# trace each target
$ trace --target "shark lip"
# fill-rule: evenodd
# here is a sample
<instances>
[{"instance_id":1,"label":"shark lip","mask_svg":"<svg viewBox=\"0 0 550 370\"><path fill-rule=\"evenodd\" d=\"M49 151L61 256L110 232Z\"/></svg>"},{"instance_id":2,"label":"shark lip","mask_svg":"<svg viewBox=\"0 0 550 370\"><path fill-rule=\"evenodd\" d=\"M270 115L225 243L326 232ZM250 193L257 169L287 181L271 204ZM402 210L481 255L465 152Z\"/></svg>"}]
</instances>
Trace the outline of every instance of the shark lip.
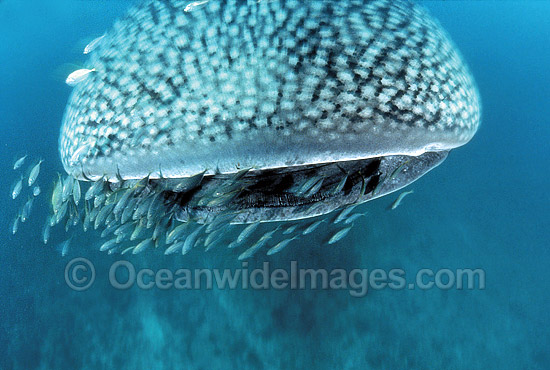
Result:
<instances>
[{"instance_id":1,"label":"shark lip","mask_svg":"<svg viewBox=\"0 0 550 370\"><path fill-rule=\"evenodd\" d=\"M400 156L422 157L423 153L450 150L465 144L473 137L479 124L480 103L473 78L451 40L423 8L408 1L377 0L365 2L314 1L260 2L210 2L188 12L183 1L167 0L139 5L109 30L90 54L89 66L95 70L74 88L65 113L59 142L61 158L66 171L79 179L95 179L182 178L204 171L230 173L249 167L259 171Z\"/></svg>"},{"instance_id":2,"label":"shark lip","mask_svg":"<svg viewBox=\"0 0 550 370\"><path fill-rule=\"evenodd\" d=\"M241 147L211 145L206 148L198 147L193 150L171 150L152 153L142 153L134 155L123 155L118 153L108 157L101 157L88 161L74 172L75 178L97 180L106 174L111 174L110 179L116 182L119 177L125 179L138 179L146 177L153 179L179 179L192 176L203 171L210 175L217 173L229 174L237 172L245 168L249 168L253 171L294 169L336 163L342 163L394 156L419 156L427 152L447 151L456 148L455 144L449 141L444 143L432 144L426 148L415 144L412 137L404 137L395 144L389 142L385 150L372 148L380 146L380 142L370 145L368 136L363 142L342 144L342 142L333 142L328 145L320 144L307 146L306 143L289 145L289 140L281 145L275 142L248 148L245 154ZM214 153L225 153L220 156L213 156ZM290 151L294 147L299 148L298 151Z\"/></svg>"}]
</instances>

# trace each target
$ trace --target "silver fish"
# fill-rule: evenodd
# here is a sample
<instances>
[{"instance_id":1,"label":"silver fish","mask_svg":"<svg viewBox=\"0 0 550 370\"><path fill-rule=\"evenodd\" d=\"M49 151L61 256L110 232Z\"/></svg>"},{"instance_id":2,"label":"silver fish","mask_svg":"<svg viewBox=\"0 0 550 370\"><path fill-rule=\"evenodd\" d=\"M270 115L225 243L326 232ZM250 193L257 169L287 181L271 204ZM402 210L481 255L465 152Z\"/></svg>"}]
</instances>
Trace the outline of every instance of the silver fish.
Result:
<instances>
[{"instance_id":1,"label":"silver fish","mask_svg":"<svg viewBox=\"0 0 550 370\"><path fill-rule=\"evenodd\" d=\"M101 193L97 195L96 195L94 199L94 208L100 208L105 202L106 198L106 194L105 193Z\"/></svg>"},{"instance_id":2,"label":"silver fish","mask_svg":"<svg viewBox=\"0 0 550 370\"><path fill-rule=\"evenodd\" d=\"M32 191L34 197L36 197L40 195L41 193L41 188L39 186L35 186Z\"/></svg>"},{"instance_id":3,"label":"silver fish","mask_svg":"<svg viewBox=\"0 0 550 370\"><path fill-rule=\"evenodd\" d=\"M68 203L66 202L64 203L63 203L56 214L56 224L59 224L64 217L66 216L68 208Z\"/></svg>"},{"instance_id":4,"label":"silver fish","mask_svg":"<svg viewBox=\"0 0 550 370\"><path fill-rule=\"evenodd\" d=\"M80 220L80 213L77 207L74 203L75 202L70 202L70 206L69 208L70 214L70 218L72 225L72 226L76 226Z\"/></svg>"},{"instance_id":5,"label":"silver fish","mask_svg":"<svg viewBox=\"0 0 550 370\"><path fill-rule=\"evenodd\" d=\"M352 228L352 226L350 226L343 229L342 229L336 233L329 239L328 244L333 244L344 238L349 232Z\"/></svg>"},{"instance_id":6,"label":"silver fish","mask_svg":"<svg viewBox=\"0 0 550 370\"><path fill-rule=\"evenodd\" d=\"M223 196L215 197L212 200L208 201L206 205L209 207L215 207L224 206L229 204L239 195L239 191L234 191L229 193L228 193Z\"/></svg>"},{"instance_id":7,"label":"silver fish","mask_svg":"<svg viewBox=\"0 0 550 370\"><path fill-rule=\"evenodd\" d=\"M360 189L358 201L360 200L361 196L363 196L366 192L367 184L368 184L367 180L363 177L362 176L361 184L362 184Z\"/></svg>"},{"instance_id":8,"label":"silver fish","mask_svg":"<svg viewBox=\"0 0 550 370\"><path fill-rule=\"evenodd\" d=\"M74 181L75 181L73 177L69 175L70 176L65 177L65 179L63 182L63 189L61 192L61 200L64 202L68 201L71 196L73 192L73 187Z\"/></svg>"},{"instance_id":9,"label":"silver fish","mask_svg":"<svg viewBox=\"0 0 550 370\"><path fill-rule=\"evenodd\" d=\"M282 234L285 235L291 234L292 233L297 229L299 225L298 224L294 224L285 229Z\"/></svg>"},{"instance_id":10,"label":"silver fish","mask_svg":"<svg viewBox=\"0 0 550 370\"><path fill-rule=\"evenodd\" d=\"M143 230L143 227L141 223L139 222L138 222L135 227L134 230L130 236L130 240L132 241L137 239L141 234Z\"/></svg>"},{"instance_id":11,"label":"silver fish","mask_svg":"<svg viewBox=\"0 0 550 370\"><path fill-rule=\"evenodd\" d=\"M49 240L50 237L51 223L50 221L51 215L46 221L43 227L42 234L44 244L47 244Z\"/></svg>"},{"instance_id":12,"label":"silver fish","mask_svg":"<svg viewBox=\"0 0 550 370\"><path fill-rule=\"evenodd\" d=\"M352 223L360 217L365 216L367 216L363 213L356 213L351 215L345 219L344 224L347 224L345 225Z\"/></svg>"},{"instance_id":13,"label":"silver fish","mask_svg":"<svg viewBox=\"0 0 550 370\"><path fill-rule=\"evenodd\" d=\"M165 232L166 229L165 228L166 226L165 221L161 220L159 221L158 221L154 229L152 237L154 240L158 240L161 234L161 233Z\"/></svg>"},{"instance_id":14,"label":"silver fish","mask_svg":"<svg viewBox=\"0 0 550 370\"><path fill-rule=\"evenodd\" d=\"M219 197L226 198L232 195L238 195L239 191L243 188L242 184L236 181L228 180L225 181L225 182L215 189L214 190L211 195L212 198L221 198Z\"/></svg>"},{"instance_id":15,"label":"silver fish","mask_svg":"<svg viewBox=\"0 0 550 370\"><path fill-rule=\"evenodd\" d=\"M175 253L181 249L183 248L184 242L185 241L177 241L169 246L165 251L164 253L165 255L169 255Z\"/></svg>"},{"instance_id":16,"label":"silver fish","mask_svg":"<svg viewBox=\"0 0 550 370\"><path fill-rule=\"evenodd\" d=\"M134 251L135 246L130 246L132 247L129 247L125 249L121 252L121 256L122 255L126 254L132 251L133 249Z\"/></svg>"},{"instance_id":17,"label":"silver fish","mask_svg":"<svg viewBox=\"0 0 550 370\"><path fill-rule=\"evenodd\" d=\"M67 85L71 86L75 86L79 83L85 80L89 75L91 73L95 71L95 67L91 69L80 69L73 72L67 77L66 81L65 81Z\"/></svg>"},{"instance_id":18,"label":"silver fish","mask_svg":"<svg viewBox=\"0 0 550 370\"><path fill-rule=\"evenodd\" d=\"M135 254L141 253L142 252L150 247L154 244L154 242L152 238L150 238L142 241L135 247L132 253Z\"/></svg>"},{"instance_id":19,"label":"silver fish","mask_svg":"<svg viewBox=\"0 0 550 370\"><path fill-rule=\"evenodd\" d=\"M58 244L56 248L61 255L63 257L67 255L69 250L70 244L72 240L72 237L67 240L59 244Z\"/></svg>"},{"instance_id":20,"label":"silver fish","mask_svg":"<svg viewBox=\"0 0 550 370\"><path fill-rule=\"evenodd\" d=\"M125 207L129 200L131 195L133 194L133 190L131 189L124 189L121 197L118 201L114 208L113 212L115 215L120 213Z\"/></svg>"},{"instance_id":21,"label":"silver fish","mask_svg":"<svg viewBox=\"0 0 550 370\"><path fill-rule=\"evenodd\" d=\"M324 219L314 222L309 226L302 232L302 235L306 235L311 233L319 227L322 223L326 221L327 220Z\"/></svg>"},{"instance_id":22,"label":"silver fish","mask_svg":"<svg viewBox=\"0 0 550 370\"><path fill-rule=\"evenodd\" d=\"M21 216L18 214L14 219L12 222L12 226L11 231L12 229L12 234L14 235L16 234L18 230L19 222Z\"/></svg>"},{"instance_id":23,"label":"silver fish","mask_svg":"<svg viewBox=\"0 0 550 370\"><path fill-rule=\"evenodd\" d=\"M16 199L19 195L21 193L23 181L24 178L22 176L20 179L13 184L11 193L12 199Z\"/></svg>"},{"instance_id":24,"label":"silver fish","mask_svg":"<svg viewBox=\"0 0 550 370\"><path fill-rule=\"evenodd\" d=\"M107 191L103 194L105 194L105 198L104 203L106 205L113 204L116 206L117 203L121 196L121 190L119 189L120 190L111 191Z\"/></svg>"},{"instance_id":25,"label":"silver fish","mask_svg":"<svg viewBox=\"0 0 550 370\"><path fill-rule=\"evenodd\" d=\"M235 240L231 242L228 246L229 249L232 249L238 247L239 245L236 240Z\"/></svg>"},{"instance_id":26,"label":"silver fish","mask_svg":"<svg viewBox=\"0 0 550 370\"><path fill-rule=\"evenodd\" d=\"M146 227L147 229L151 229L156 223L157 222L157 218L158 217L154 216L151 218L146 217Z\"/></svg>"},{"instance_id":27,"label":"silver fish","mask_svg":"<svg viewBox=\"0 0 550 370\"><path fill-rule=\"evenodd\" d=\"M128 223L126 224L120 225L114 232L115 235L127 235L132 230L135 228L136 224L132 223Z\"/></svg>"},{"instance_id":28,"label":"silver fish","mask_svg":"<svg viewBox=\"0 0 550 370\"><path fill-rule=\"evenodd\" d=\"M223 225L230 222L231 220L235 218L235 214L230 214L224 215L222 214L213 219L206 227L205 232L208 234Z\"/></svg>"},{"instance_id":29,"label":"silver fish","mask_svg":"<svg viewBox=\"0 0 550 370\"><path fill-rule=\"evenodd\" d=\"M78 180L74 180L73 188L72 193L74 202L77 207L79 203L82 196L81 192L81 188L80 183Z\"/></svg>"},{"instance_id":30,"label":"silver fish","mask_svg":"<svg viewBox=\"0 0 550 370\"><path fill-rule=\"evenodd\" d=\"M334 195L340 193L343 189L348 179L348 175L345 175L340 181L333 191L332 194Z\"/></svg>"},{"instance_id":31,"label":"silver fish","mask_svg":"<svg viewBox=\"0 0 550 370\"><path fill-rule=\"evenodd\" d=\"M278 231L279 227L278 228L269 232L265 234L251 247L241 254L238 258L240 261L251 257L252 256L272 238L274 233Z\"/></svg>"},{"instance_id":32,"label":"silver fish","mask_svg":"<svg viewBox=\"0 0 550 370\"><path fill-rule=\"evenodd\" d=\"M104 238L110 234L115 232L117 230L117 226L119 225L111 224L104 228L103 231L101 233L101 238Z\"/></svg>"},{"instance_id":33,"label":"silver fish","mask_svg":"<svg viewBox=\"0 0 550 370\"><path fill-rule=\"evenodd\" d=\"M64 202L68 201L69 198L72 194L74 181L75 181L73 177L69 175L68 175L63 182L62 191L62 201Z\"/></svg>"},{"instance_id":34,"label":"silver fish","mask_svg":"<svg viewBox=\"0 0 550 370\"><path fill-rule=\"evenodd\" d=\"M126 234L120 234L116 236L116 240L115 238L117 244L127 240L128 239L128 235Z\"/></svg>"},{"instance_id":35,"label":"silver fish","mask_svg":"<svg viewBox=\"0 0 550 370\"><path fill-rule=\"evenodd\" d=\"M13 170L16 170L20 168L24 163L27 157L27 155L24 155L24 156L16 160L13 166Z\"/></svg>"},{"instance_id":36,"label":"silver fish","mask_svg":"<svg viewBox=\"0 0 550 370\"><path fill-rule=\"evenodd\" d=\"M93 40L88 44L86 46L84 49L83 54L88 54L95 50L105 36L106 35L103 35L98 37Z\"/></svg>"},{"instance_id":37,"label":"silver fish","mask_svg":"<svg viewBox=\"0 0 550 370\"><path fill-rule=\"evenodd\" d=\"M114 208L114 204L110 204L103 207L99 212L94 222L94 229L97 229L100 225L104 223L107 218L107 216L111 213L113 208Z\"/></svg>"},{"instance_id":38,"label":"silver fish","mask_svg":"<svg viewBox=\"0 0 550 370\"><path fill-rule=\"evenodd\" d=\"M21 221L24 222L27 220L30 215L32 208L34 199L33 198L29 198L23 207L21 214Z\"/></svg>"},{"instance_id":39,"label":"silver fish","mask_svg":"<svg viewBox=\"0 0 550 370\"><path fill-rule=\"evenodd\" d=\"M174 187L173 191L176 192L183 192L194 188L198 186L202 181L207 171L206 170L197 174L184 179L177 185Z\"/></svg>"},{"instance_id":40,"label":"silver fish","mask_svg":"<svg viewBox=\"0 0 550 370\"><path fill-rule=\"evenodd\" d=\"M229 225L225 225L225 227L222 227L209 234L206 238L205 242L205 246L207 251L211 249L211 246L213 246L215 241L216 241L222 237L226 232Z\"/></svg>"},{"instance_id":41,"label":"silver fish","mask_svg":"<svg viewBox=\"0 0 550 370\"><path fill-rule=\"evenodd\" d=\"M100 180L94 182L88 189L85 194L85 200L90 200L97 195L102 191L104 186L104 181L102 177Z\"/></svg>"},{"instance_id":42,"label":"silver fish","mask_svg":"<svg viewBox=\"0 0 550 370\"><path fill-rule=\"evenodd\" d=\"M305 195L306 197L310 197L319 191L323 184L324 180L322 177L321 179L317 181Z\"/></svg>"},{"instance_id":43,"label":"silver fish","mask_svg":"<svg viewBox=\"0 0 550 370\"><path fill-rule=\"evenodd\" d=\"M69 218L67 218L65 224L65 228L64 228L66 233L68 233L69 230L72 224L71 219Z\"/></svg>"},{"instance_id":44,"label":"silver fish","mask_svg":"<svg viewBox=\"0 0 550 370\"><path fill-rule=\"evenodd\" d=\"M180 225L179 225L172 230L167 236L166 239L166 244L170 244L174 241L186 231L188 226L188 225L184 223Z\"/></svg>"},{"instance_id":45,"label":"silver fish","mask_svg":"<svg viewBox=\"0 0 550 370\"><path fill-rule=\"evenodd\" d=\"M393 173L389 176L388 181L390 181L394 179L406 166L410 161L411 160L406 160L408 161L403 162L400 166L395 169Z\"/></svg>"},{"instance_id":46,"label":"silver fish","mask_svg":"<svg viewBox=\"0 0 550 370\"><path fill-rule=\"evenodd\" d=\"M185 240L184 244L183 244L181 253L184 255L188 253L193 247L196 243L197 238L202 230L203 226L201 226L191 233Z\"/></svg>"},{"instance_id":47,"label":"silver fish","mask_svg":"<svg viewBox=\"0 0 550 370\"><path fill-rule=\"evenodd\" d=\"M96 207L92 207L91 211L90 212L90 221L93 222L94 222L101 209L101 208Z\"/></svg>"},{"instance_id":48,"label":"silver fish","mask_svg":"<svg viewBox=\"0 0 550 370\"><path fill-rule=\"evenodd\" d=\"M50 215L49 218L48 217L50 227L52 227L56 225L56 215L54 214L52 215Z\"/></svg>"},{"instance_id":49,"label":"silver fish","mask_svg":"<svg viewBox=\"0 0 550 370\"><path fill-rule=\"evenodd\" d=\"M253 168L247 168L237 172L229 178L229 182L232 183L237 183L249 173L252 169Z\"/></svg>"},{"instance_id":50,"label":"silver fish","mask_svg":"<svg viewBox=\"0 0 550 370\"><path fill-rule=\"evenodd\" d=\"M237 244L241 244L243 242L257 229L260 224L260 222L256 222L258 223L251 224L246 227L239 235L236 240L237 242Z\"/></svg>"},{"instance_id":51,"label":"silver fish","mask_svg":"<svg viewBox=\"0 0 550 370\"><path fill-rule=\"evenodd\" d=\"M120 221L121 223L125 223L131 219L136 207L138 201L137 197L129 200L122 213Z\"/></svg>"},{"instance_id":52,"label":"silver fish","mask_svg":"<svg viewBox=\"0 0 550 370\"><path fill-rule=\"evenodd\" d=\"M115 247L108 250L107 253L109 255L111 255L119 251L120 247L121 246L115 246Z\"/></svg>"},{"instance_id":53,"label":"silver fish","mask_svg":"<svg viewBox=\"0 0 550 370\"><path fill-rule=\"evenodd\" d=\"M342 221L354 210L357 205L351 205L353 206L349 206L343 209L339 215L337 217L334 222L334 224L337 224Z\"/></svg>"},{"instance_id":54,"label":"silver fish","mask_svg":"<svg viewBox=\"0 0 550 370\"><path fill-rule=\"evenodd\" d=\"M60 176L58 176L58 178L55 183L51 201L52 201L52 207L55 214L57 214L63 202L62 199L62 182Z\"/></svg>"},{"instance_id":55,"label":"silver fish","mask_svg":"<svg viewBox=\"0 0 550 370\"><path fill-rule=\"evenodd\" d=\"M106 251L114 247L117 243L116 244L116 239L110 239L102 244L99 250L103 252L104 251Z\"/></svg>"},{"instance_id":56,"label":"silver fish","mask_svg":"<svg viewBox=\"0 0 550 370\"><path fill-rule=\"evenodd\" d=\"M296 189L295 192L296 195L301 196L305 194L309 190L317 184L323 179L322 176L314 176L307 180Z\"/></svg>"},{"instance_id":57,"label":"silver fish","mask_svg":"<svg viewBox=\"0 0 550 370\"><path fill-rule=\"evenodd\" d=\"M90 218L90 213L86 213L83 222L83 231L86 232L89 230L91 221Z\"/></svg>"},{"instance_id":58,"label":"silver fish","mask_svg":"<svg viewBox=\"0 0 550 370\"><path fill-rule=\"evenodd\" d=\"M299 238L296 236L291 238L283 240L273 247L267 251L267 255L272 255L277 253L284 249L290 243Z\"/></svg>"},{"instance_id":59,"label":"silver fish","mask_svg":"<svg viewBox=\"0 0 550 370\"><path fill-rule=\"evenodd\" d=\"M136 209L132 217L133 220L137 220L141 218L146 214L153 199L149 197L144 201L141 202Z\"/></svg>"},{"instance_id":60,"label":"silver fish","mask_svg":"<svg viewBox=\"0 0 550 370\"><path fill-rule=\"evenodd\" d=\"M240 255L239 254L238 260L241 261L251 257L262 247L266 244L269 239L270 238L267 238L261 237L255 244Z\"/></svg>"},{"instance_id":61,"label":"silver fish","mask_svg":"<svg viewBox=\"0 0 550 370\"><path fill-rule=\"evenodd\" d=\"M152 222L156 221L155 220L155 215L157 215L159 210L162 205L162 203L160 200L162 193L158 192L153 197L149 207L148 206L147 214L146 218Z\"/></svg>"},{"instance_id":62,"label":"silver fish","mask_svg":"<svg viewBox=\"0 0 550 370\"><path fill-rule=\"evenodd\" d=\"M411 191L406 191L401 193L392 204L390 207L391 210L395 210L401 203L405 196L414 193L414 190L409 190Z\"/></svg>"},{"instance_id":63,"label":"silver fish","mask_svg":"<svg viewBox=\"0 0 550 370\"><path fill-rule=\"evenodd\" d=\"M43 160L40 160L32 169L30 172L28 180L28 186L31 187L35 182L40 172L40 167Z\"/></svg>"},{"instance_id":64,"label":"silver fish","mask_svg":"<svg viewBox=\"0 0 550 370\"><path fill-rule=\"evenodd\" d=\"M204 0L200 1L195 1L188 4L184 9L185 12L191 12L195 10L199 9L206 5L210 0Z\"/></svg>"}]
</instances>

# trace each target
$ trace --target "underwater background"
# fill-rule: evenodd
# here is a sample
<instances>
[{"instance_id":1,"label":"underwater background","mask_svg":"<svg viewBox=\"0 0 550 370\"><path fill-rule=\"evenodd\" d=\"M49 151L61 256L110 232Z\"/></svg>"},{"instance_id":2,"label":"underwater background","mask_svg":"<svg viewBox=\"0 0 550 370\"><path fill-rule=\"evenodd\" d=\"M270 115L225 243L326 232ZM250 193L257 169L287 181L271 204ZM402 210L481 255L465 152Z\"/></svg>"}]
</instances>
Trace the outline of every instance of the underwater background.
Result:
<instances>
[{"instance_id":1,"label":"underwater background","mask_svg":"<svg viewBox=\"0 0 550 370\"><path fill-rule=\"evenodd\" d=\"M260 252L249 264L250 270L268 260L274 267L287 267L296 260L302 268L348 269L401 268L411 275L423 268L437 269L482 268L486 275L486 289L462 290L370 290L365 297L354 297L344 290L226 290L139 290L117 290L108 283L109 268L115 261L129 260L138 268L239 268L238 252L222 249L206 252L195 250L187 256L166 256L153 252L131 257L99 253L99 240L89 233L75 235L67 255L62 257L56 246L68 237L55 232L47 246L41 242L41 229L49 210L44 205L57 172L62 171L57 149L60 123L71 88L63 83L68 71L83 62L82 47L101 34L135 2L120 0L0 0L0 195L0 369L106 369L345 368L441 368L550 369L550 190L550 1L422 1L448 32L462 53L477 81L483 105L482 126L470 144L453 151L441 166L408 187L414 190L395 211L386 211L396 194L360 206L369 214L358 221L347 238L330 247L319 236L306 237L272 258ZM21 204L9 197L11 184L18 178L12 162L23 155L45 159L38 182L43 189L42 202L36 203L30 219L12 236L11 223ZM93 286L84 292L72 291L65 282L64 271L69 260L82 256L93 262L98 276Z\"/></svg>"}]
</instances>

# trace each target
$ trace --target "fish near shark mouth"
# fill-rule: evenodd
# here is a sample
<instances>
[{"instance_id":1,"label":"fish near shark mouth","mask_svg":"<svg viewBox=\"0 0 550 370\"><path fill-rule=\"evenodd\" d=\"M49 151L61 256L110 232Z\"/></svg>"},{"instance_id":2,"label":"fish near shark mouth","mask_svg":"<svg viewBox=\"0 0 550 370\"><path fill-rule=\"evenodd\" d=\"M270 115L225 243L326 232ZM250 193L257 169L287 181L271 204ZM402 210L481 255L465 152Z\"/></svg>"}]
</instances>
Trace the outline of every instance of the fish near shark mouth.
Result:
<instances>
[{"instance_id":1,"label":"fish near shark mouth","mask_svg":"<svg viewBox=\"0 0 550 370\"><path fill-rule=\"evenodd\" d=\"M325 221L332 222L336 231L327 243L333 244L348 234L355 220L364 214L351 212L355 206L397 190L411 183L444 161L449 152L441 151L414 156L399 155L312 165L260 170L245 169L233 174L206 175L206 171L187 178L123 180L114 182L103 179L90 183L83 195L79 181L69 175L56 181L51 201L53 214L47 219L44 230L44 242L49 241L50 227L64 223L66 231L81 223L84 231L97 230L105 240L99 250L111 253L140 253L145 250L161 247L165 254L185 254L198 247L209 250L222 244L230 248L247 247L239 259L250 258L272 239L279 242L268 250L268 254L278 253L292 241L310 233ZM253 236L261 224L277 224L258 238ZM229 240L230 227L240 232L238 237ZM63 245L63 255L67 252L71 237Z\"/></svg>"},{"instance_id":2,"label":"fish near shark mouth","mask_svg":"<svg viewBox=\"0 0 550 370\"><path fill-rule=\"evenodd\" d=\"M222 215L233 214L232 223L239 224L300 220L327 214L339 209L367 202L405 187L444 161L448 154L447 150L439 152L429 152L419 156L391 156L313 165L254 171L244 170L236 174L198 175L201 181L186 179L161 179L149 180L153 189L161 189L166 206L174 211L175 218L184 222L194 219L200 223L207 223ZM194 181L192 188L184 185Z\"/></svg>"}]
</instances>

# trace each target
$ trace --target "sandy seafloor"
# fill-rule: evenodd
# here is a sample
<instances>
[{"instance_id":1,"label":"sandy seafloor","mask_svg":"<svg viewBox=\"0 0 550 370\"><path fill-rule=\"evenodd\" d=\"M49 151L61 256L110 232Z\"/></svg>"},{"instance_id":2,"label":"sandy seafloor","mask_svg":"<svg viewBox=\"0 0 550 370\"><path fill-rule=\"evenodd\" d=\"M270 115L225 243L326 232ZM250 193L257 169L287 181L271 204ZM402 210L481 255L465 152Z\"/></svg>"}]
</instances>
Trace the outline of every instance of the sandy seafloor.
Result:
<instances>
[{"instance_id":1,"label":"sandy seafloor","mask_svg":"<svg viewBox=\"0 0 550 370\"><path fill-rule=\"evenodd\" d=\"M101 34L131 3L125 1L61 0L0 0L0 172L0 311L0 369L208 369L341 368L550 369L549 309L550 169L550 2L424 2L455 40L475 75L483 101L483 125L471 143L451 153L444 164L411 186L414 191L394 212L385 211L395 195L361 206L369 215L359 221L347 238L333 246L323 245L323 233L304 239L271 258L262 253L250 262L249 269L267 260L274 266L288 267L293 259L303 268L402 268L412 275L420 268L483 268L486 274L486 290L372 290L359 299L342 290L206 290L200 291L113 289L107 278L110 265L122 258L98 253L94 235L76 235L67 256L62 258L54 246L66 237L57 232L46 247L40 240L40 231L48 209L36 206L30 219L14 237L8 229L19 204L7 196L14 178L11 160L23 154L46 159L39 180L46 194L56 171L62 170L57 151L58 131L70 88L63 84L65 63L82 63L81 48L85 40ZM177 269L181 267L238 268L237 252L219 249L206 253L196 250L187 256L167 257L155 252L127 258L138 267ZM95 264L97 280L87 292L74 292L64 283L64 266L74 257L85 257Z\"/></svg>"}]
</instances>

